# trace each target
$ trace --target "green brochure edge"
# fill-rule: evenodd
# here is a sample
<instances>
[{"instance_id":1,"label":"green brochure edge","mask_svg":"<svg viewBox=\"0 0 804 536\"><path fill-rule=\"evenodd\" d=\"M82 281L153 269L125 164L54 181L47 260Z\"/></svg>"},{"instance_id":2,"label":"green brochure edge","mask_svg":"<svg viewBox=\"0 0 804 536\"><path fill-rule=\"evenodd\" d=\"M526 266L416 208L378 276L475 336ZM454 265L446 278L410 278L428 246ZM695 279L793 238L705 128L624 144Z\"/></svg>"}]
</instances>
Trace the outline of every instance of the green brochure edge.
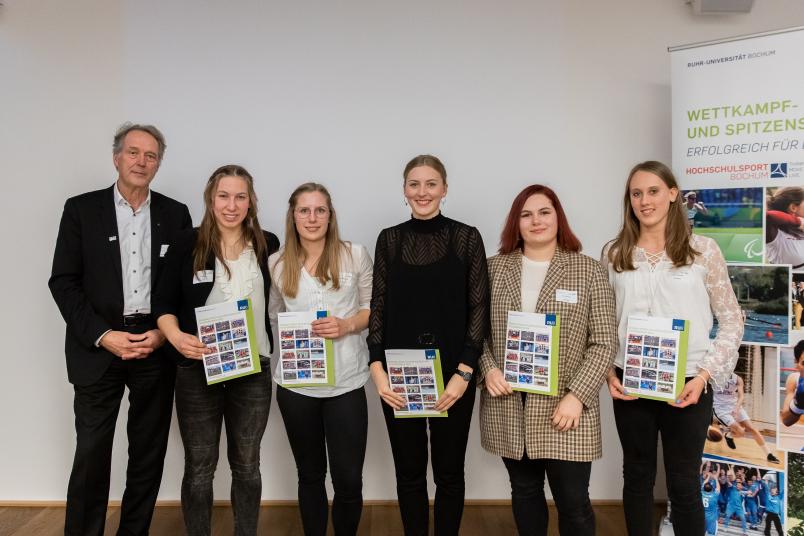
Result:
<instances>
[{"instance_id":1,"label":"green brochure edge","mask_svg":"<svg viewBox=\"0 0 804 536\"><path fill-rule=\"evenodd\" d=\"M558 392L559 350L560 315L556 314L556 325L552 326L551 341L551 357L555 356L551 363L549 374L551 387L549 391L537 390L525 387L512 387L512 390L515 391L546 396L556 396Z\"/></svg>"},{"instance_id":2,"label":"green brochure edge","mask_svg":"<svg viewBox=\"0 0 804 536\"><path fill-rule=\"evenodd\" d=\"M251 336L256 334L252 304L250 298L247 298L248 306L245 313L246 317L246 325L249 336L250 344L249 346L253 370L229 376L211 381L207 381L207 385L211 385L261 372L261 368L259 352L256 336Z\"/></svg>"}]
</instances>

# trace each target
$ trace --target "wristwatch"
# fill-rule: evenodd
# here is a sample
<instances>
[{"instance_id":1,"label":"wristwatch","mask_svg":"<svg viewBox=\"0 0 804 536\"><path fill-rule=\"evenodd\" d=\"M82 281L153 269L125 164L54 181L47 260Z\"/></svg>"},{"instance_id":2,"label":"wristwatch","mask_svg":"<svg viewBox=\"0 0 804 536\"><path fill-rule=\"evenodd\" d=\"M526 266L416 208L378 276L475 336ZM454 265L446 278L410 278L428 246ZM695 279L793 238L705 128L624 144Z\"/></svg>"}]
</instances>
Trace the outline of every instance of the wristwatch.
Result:
<instances>
[{"instance_id":1,"label":"wristwatch","mask_svg":"<svg viewBox=\"0 0 804 536\"><path fill-rule=\"evenodd\" d=\"M460 376L461 378L467 382L468 382L472 379L473 373L460 370L461 369L456 369L455 374Z\"/></svg>"}]
</instances>

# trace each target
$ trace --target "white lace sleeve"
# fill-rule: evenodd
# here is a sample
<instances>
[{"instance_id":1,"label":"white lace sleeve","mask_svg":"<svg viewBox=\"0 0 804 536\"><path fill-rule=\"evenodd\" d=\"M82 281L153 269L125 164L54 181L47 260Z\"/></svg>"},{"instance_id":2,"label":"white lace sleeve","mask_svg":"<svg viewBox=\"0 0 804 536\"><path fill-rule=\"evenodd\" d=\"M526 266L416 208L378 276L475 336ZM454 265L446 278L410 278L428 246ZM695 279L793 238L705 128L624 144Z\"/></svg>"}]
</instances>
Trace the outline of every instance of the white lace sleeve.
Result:
<instances>
[{"instance_id":1,"label":"white lace sleeve","mask_svg":"<svg viewBox=\"0 0 804 536\"><path fill-rule=\"evenodd\" d=\"M707 371L716 387L721 387L730 376L734 369L738 356L738 349L741 343L744 328L741 310L732 288L725 260L716 242L710 239L694 235L693 247L702 254L694 261L703 265L706 270L705 286L709 295L710 307L719 325L719 329L710 349L701 361L699 367Z\"/></svg>"}]
</instances>

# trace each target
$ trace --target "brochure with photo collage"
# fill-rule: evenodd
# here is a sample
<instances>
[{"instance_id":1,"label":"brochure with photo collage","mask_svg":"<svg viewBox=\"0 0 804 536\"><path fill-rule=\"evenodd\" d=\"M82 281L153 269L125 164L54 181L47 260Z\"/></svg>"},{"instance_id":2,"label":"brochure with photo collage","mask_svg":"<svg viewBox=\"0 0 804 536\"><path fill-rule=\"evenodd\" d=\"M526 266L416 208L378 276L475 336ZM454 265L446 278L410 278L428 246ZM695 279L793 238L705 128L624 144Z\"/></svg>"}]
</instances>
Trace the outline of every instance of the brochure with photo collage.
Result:
<instances>
[{"instance_id":1,"label":"brochure with photo collage","mask_svg":"<svg viewBox=\"0 0 804 536\"><path fill-rule=\"evenodd\" d=\"M200 339L212 352L203 358L207 384L212 384L259 372L261 371L258 346L255 334L253 311L250 300L246 299L233 302L228 302L195 308L195 312Z\"/></svg>"},{"instance_id":2,"label":"brochure with photo collage","mask_svg":"<svg viewBox=\"0 0 804 536\"><path fill-rule=\"evenodd\" d=\"M395 418L426 417L448 417L448 411L439 412L433 409L444 389L443 378L439 350L435 349L421 349L417 350L397 349L385 350L389 381L391 389L405 399L406 407L401 410L394 410Z\"/></svg>"},{"instance_id":3,"label":"brochure with photo collage","mask_svg":"<svg viewBox=\"0 0 804 536\"><path fill-rule=\"evenodd\" d=\"M282 385L290 387L300 387L333 386L335 382L334 359L334 353L332 340L313 335L311 325L313 321L329 316L327 311L304 311L302 312L283 312L278 314L278 325L280 353L280 374Z\"/></svg>"},{"instance_id":4,"label":"brochure with photo collage","mask_svg":"<svg viewBox=\"0 0 804 536\"><path fill-rule=\"evenodd\" d=\"M523 312L519 311L509 311L507 321L506 350L504 362L504 377L513 390L555 396L558 391L558 371L560 319L558 315Z\"/></svg>"},{"instance_id":5,"label":"brochure with photo collage","mask_svg":"<svg viewBox=\"0 0 804 536\"><path fill-rule=\"evenodd\" d=\"M686 359L689 328L689 321L686 320L638 315L631 315L628 320L623 375L623 386L627 395L664 401L675 401L682 390L685 382Z\"/></svg>"}]
</instances>

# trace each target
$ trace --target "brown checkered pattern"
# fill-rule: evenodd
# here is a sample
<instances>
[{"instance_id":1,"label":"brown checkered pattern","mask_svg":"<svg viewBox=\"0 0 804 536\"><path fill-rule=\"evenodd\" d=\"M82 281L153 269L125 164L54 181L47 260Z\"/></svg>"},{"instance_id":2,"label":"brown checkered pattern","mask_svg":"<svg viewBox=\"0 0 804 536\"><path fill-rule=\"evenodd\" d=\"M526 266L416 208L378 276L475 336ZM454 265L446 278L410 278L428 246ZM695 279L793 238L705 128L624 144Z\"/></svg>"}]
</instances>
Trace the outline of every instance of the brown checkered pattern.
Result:
<instances>
[{"instance_id":1,"label":"brown checkered pattern","mask_svg":"<svg viewBox=\"0 0 804 536\"><path fill-rule=\"evenodd\" d=\"M478 385L481 389L480 416L482 447L493 454L521 460L526 446L529 458L546 458L573 461L590 461L602 456L599 402L599 392L615 356L617 345L614 295L600 262L581 254L568 252L558 248L551 262L539 296L535 312L560 314L558 397L528 393L523 409L522 393L516 392L509 396L492 397L485 388L483 381L486 373L494 367L503 368L506 341L507 313L511 310L521 310L521 277L522 255L520 251L490 258L488 264L491 293L491 331L479 361ZM551 425L551 416L561 398L569 389L585 404L578 429L563 432L555 431ZM557 288L577 292L577 304L555 301Z\"/></svg>"}]
</instances>

